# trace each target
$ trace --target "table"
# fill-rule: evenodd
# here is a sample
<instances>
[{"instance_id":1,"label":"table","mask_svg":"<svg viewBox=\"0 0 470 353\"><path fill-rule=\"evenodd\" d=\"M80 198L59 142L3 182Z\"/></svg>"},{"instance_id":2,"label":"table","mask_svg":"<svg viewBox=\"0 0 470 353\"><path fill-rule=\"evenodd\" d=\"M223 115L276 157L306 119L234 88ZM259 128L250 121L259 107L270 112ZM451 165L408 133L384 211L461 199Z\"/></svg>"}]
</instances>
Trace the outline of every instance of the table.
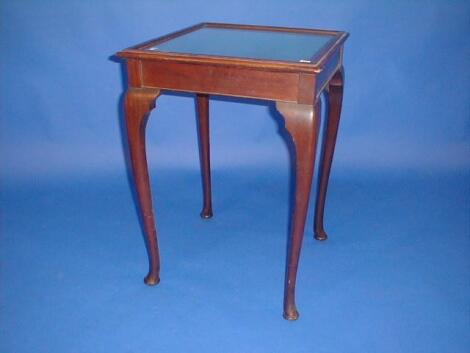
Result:
<instances>
[{"instance_id":1,"label":"table","mask_svg":"<svg viewBox=\"0 0 470 353\"><path fill-rule=\"evenodd\" d=\"M327 237L323 225L325 199L340 117L343 92L343 45L348 36L346 32L308 29L212 23L202 23L117 52L117 56L125 60L127 65L128 88L125 94L124 107L131 168L133 173L143 225L149 260L149 271L145 279L145 284L154 285L159 282L160 261L145 147L145 130L147 119L159 95L166 90L195 93L197 106L201 169L203 181L203 201L202 218L212 218L209 128L209 95L219 95L261 99L274 101L277 109L284 119L286 129L292 140L293 153L292 158L295 177L294 204L292 208L291 225L287 249L287 258L284 291L284 319L295 320L299 317L295 302L296 278L312 181L321 111L321 94L323 93L327 110L319 174L319 189L316 201L314 221L314 234L316 239L324 241Z\"/></svg>"}]
</instances>

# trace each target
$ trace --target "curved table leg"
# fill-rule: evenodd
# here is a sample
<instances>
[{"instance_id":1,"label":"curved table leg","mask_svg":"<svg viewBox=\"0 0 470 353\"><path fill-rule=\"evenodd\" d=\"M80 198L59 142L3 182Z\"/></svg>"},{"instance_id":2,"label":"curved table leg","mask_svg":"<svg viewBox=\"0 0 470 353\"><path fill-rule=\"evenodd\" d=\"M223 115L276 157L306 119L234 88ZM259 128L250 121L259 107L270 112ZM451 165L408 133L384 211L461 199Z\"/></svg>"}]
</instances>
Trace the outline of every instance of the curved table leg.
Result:
<instances>
[{"instance_id":1,"label":"curved table leg","mask_svg":"<svg viewBox=\"0 0 470 353\"><path fill-rule=\"evenodd\" d=\"M125 98L125 114L127 129L127 133L132 170L134 178L135 187L137 191L140 213L143 223L149 261L149 271L143 282L149 285L156 285L160 280L159 275L160 263L156 229L151 194L146 156L145 139L145 129L147 120L150 112L155 106L155 101L159 94L159 90L142 88L129 88L126 93Z\"/></svg>"},{"instance_id":2,"label":"curved table leg","mask_svg":"<svg viewBox=\"0 0 470 353\"><path fill-rule=\"evenodd\" d=\"M326 240L327 238L323 223L325 203L331 166L335 148L337 134L340 118L342 104L343 92L344 72L342 67L331 79L326 97L328 101L328 116L325 122L325 131L324 140L322 148L321 160L319 170L319 186L316 201L314 220L314 237L318 240Z\"/></svg>"},{"instance_id":3,"label":"curved table leg","mask_svg":"<svg viewBox=\"0 0 470 353\"><path fill-rule=\"evenodd\" d=\"M292 138L295 154L294 162L295 178L295 202L291 219L291 225L290 236L288 242L286 272L284 298L284 318L288 320L296 320L299 315L295 303L295 290L297 270L304 231L312 180L318 132L319 120L321 108L319 98L314 106L282 102L277 102L276 106L279 112L283 115L285 122L285 127Z\"/></svg>"},{"instance_id":4,"label":"curved table leg","mask_svg":"<svg viewBox=\"0 0 470 353\"><path fill-rule=\"evenodd\" d=\"M210 153L209 124L209 96L205 94L197 94L196 99L197 106L199 147L201 168L203 187L203 208L200 214L202 218L207 219L213 216L212 208L211 187Z\"/></svg>"}]
</instances>

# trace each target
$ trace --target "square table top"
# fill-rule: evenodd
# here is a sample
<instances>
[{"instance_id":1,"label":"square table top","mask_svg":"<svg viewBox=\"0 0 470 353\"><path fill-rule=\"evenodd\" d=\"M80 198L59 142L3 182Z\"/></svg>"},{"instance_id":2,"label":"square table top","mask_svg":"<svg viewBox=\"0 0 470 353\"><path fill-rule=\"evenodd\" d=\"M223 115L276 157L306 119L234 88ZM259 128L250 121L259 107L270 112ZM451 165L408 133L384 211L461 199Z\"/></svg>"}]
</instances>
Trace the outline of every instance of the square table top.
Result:
<instances>
[{"instance_id":1,"label":"square table top","mask_svg":"<svg viewBox=\"0 0 470 353\"><path fill-rule=\"evenodd\" d=\"M257 65L270 64L281 67L302 67L313 70L321 66L324 59L334 50L344 42L348 35L346 32L297 28L243 25L215 23L202 23L135 46L118 53L119 56L130 58L160 59L182 61L186 61L252 64Z\"/></svg>"}]
</instances>

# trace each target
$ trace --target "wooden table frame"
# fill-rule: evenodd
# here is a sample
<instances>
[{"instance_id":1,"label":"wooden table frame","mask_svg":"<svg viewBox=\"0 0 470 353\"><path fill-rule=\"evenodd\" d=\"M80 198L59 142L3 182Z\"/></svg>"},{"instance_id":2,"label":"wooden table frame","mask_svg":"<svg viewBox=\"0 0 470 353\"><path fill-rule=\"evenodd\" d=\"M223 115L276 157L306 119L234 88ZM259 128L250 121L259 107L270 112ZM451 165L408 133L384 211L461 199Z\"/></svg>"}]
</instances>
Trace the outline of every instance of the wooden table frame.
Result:
<instances>
[{"instance_id":1,"label":"wooden table frame","mask_svg":"<svg viewBox=\"0 0 470 353\"><path fill-rule=\"evenodd\" d=\"M260 26L202 23L122 51L116 55L126 60L129 86L125 94L125 115L131 163L146 240L149 260L149 271L145 279L145 284L154 285L159 282L160 261L145 147L145 129L148 116L155 105L156 100L163 90L170 90L196 93L201 164L203 180L203 209L200 215L204 218L212 218L209 128L209 95L222 95L270 100L276 102L276 108L284 118L285 128L291 137L294 148L295 193L287 258L284 297L284 319L295 320L299 316L295 303L295 290L297 270L303 237L312 181L321 111L320 95L324 93L327 110L324 141L322 148L319 177L319 189L316 201L314 221L314 235L317 240L327 239L323 224L324 208L328 182L341 112L344 76L342 63L343 55L343 44L349 34L344 32ZM332 39L308 62L276 61L242 58L155 52L147 48L203 27L226 28L321 34L332 35Z\"/></svg>"}]
</instances>

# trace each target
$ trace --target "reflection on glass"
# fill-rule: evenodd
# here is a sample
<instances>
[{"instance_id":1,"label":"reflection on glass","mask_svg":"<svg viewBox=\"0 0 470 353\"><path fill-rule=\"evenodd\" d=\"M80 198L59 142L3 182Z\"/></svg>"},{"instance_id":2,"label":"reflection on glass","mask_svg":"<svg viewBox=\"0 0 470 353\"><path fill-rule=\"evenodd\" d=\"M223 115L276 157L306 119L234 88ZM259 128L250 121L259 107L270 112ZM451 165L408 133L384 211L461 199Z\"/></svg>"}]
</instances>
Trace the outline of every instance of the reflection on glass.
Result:
<instances>
[{"instance_id":1,"label":"reflection on glass","mask_svg":"<svg viewBox=\"0 0 470 353\"><path fill-rule=\"evenodd\" d=\"M157 45L147 49L154 51L235 57L302 62L310 62L310 59L330 40L334 35L264 31L254 30L215 28L202 28Z\"/></svg>"}]
</instances>

